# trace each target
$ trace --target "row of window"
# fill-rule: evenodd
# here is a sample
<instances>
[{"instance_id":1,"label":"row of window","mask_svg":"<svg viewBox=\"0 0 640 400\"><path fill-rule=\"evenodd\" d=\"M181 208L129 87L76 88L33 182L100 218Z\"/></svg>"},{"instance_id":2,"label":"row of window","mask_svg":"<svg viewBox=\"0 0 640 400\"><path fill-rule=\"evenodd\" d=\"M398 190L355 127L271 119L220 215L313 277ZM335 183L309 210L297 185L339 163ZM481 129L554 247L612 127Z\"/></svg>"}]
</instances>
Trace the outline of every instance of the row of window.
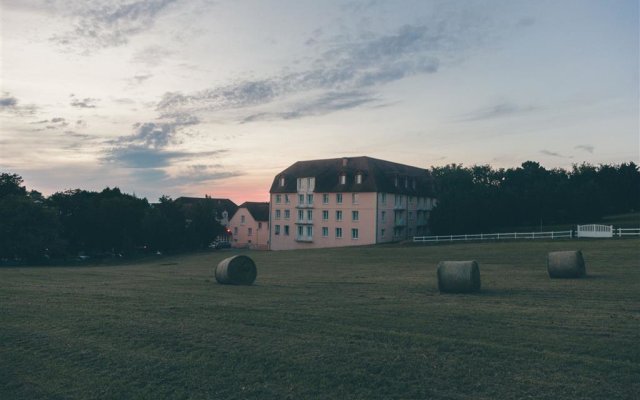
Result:
<instances>
[{"instance_id":1,"label":"row of window","mask_svg":"<svg viewBox=\"0 0 640 400\"><path fill-rule=\"evenodd\" d=\"M408 203L411 205L417 202L417 206L420 207L430 208L435 205L431 199L423 197L407 196L395 194L394 197L394 206L403 206L405 203L405 196L408 200ZM314 205L314 194L298 194L298 205ZM284 204L290 204L290 198L289 194L276 194L275 199L275 204L282 204L284 199ZM343 193L335 193L335 204L343 204L344 200ZM359 193L351 193L351 200L352 204L359 204ZM324 193L326 194L322 194L322 204L326 205L330 203L330 194ZM386 204L387 200L387 193L380 193L380 200L381 204Z\"/></svg>"},{"instance_id":2,"label":"row of window","mask_svg":"<svg viewBox=\"0 0 640 400\"><path fill-rule=\"evenodd\" d=\"M304 178L297 178L297 186L298 190L308 189L310 188L312 189L315 184L315 178L311 177ZM341 173L338 177L339 184L344 185L347 183L347 177L346 173ZM362 184L363 180L363 174L360 172L358 172L355 177L355 184ZM279 182L280 187L284 187L286 183L285 177L280 177ZM414 182L414 189L415 187L415 180Z\"/></svg>"},{"instance_id":3,"label":"row of window","mask_svg":"<svg viewBox=\"0 0 640 400\"><path fill-rule=\"evenodd\" d=\"M305 215L307 221L313 221L313 210L298 210L297 221L305 221ZM335 210L335 221L343 221L343 210ZM351 210L351 221L359 221L359 210ZM322 221L329 221L329 210L322 210ZM275 209L275 220L280 220L282 217L282 213L280 209ZM284 220L290 219L290 210L285 208L284 213Z\"/></svg>"},{"instance_id":4,"label":"row of window","mask_svg":"<svg viewBox=\"0 0 640 400\"><path fill-rule=\"evenodd\" d=\"M298 205L314 205L314 194L298 194ZM289 194L276 194L275 199L275 204L282 204L284 199L284 204L290 204L290 198ZM336 193L335 198L336 204L343 204L343 198L344 198L342 193ZM359 200L359 193L352 193L351 196L352 204L358 204ZM330 194L322 194L322 204L329 204L330 200Z\"/></svg>"},{"instance_id":5,"label":"row of window","mask_svg":"<svg viewBox=\"0 0 640 400\"><path fill-rule=\"evenodd\" d=\"M297 226L297 237L301 239L307 239L311 240L313 237L313 226ZM274 227L274 235L281 235L281 231L286 236L290 235L290 225L282 225L282 231L280 225L276 224ZM351 239L359 239L359 228L351 228ZM343 238L343 228L339 227L334 229L335 238ZM322 227L321 229L322 237L329 237L329 227Z\"/></svg>"}]
</instances>

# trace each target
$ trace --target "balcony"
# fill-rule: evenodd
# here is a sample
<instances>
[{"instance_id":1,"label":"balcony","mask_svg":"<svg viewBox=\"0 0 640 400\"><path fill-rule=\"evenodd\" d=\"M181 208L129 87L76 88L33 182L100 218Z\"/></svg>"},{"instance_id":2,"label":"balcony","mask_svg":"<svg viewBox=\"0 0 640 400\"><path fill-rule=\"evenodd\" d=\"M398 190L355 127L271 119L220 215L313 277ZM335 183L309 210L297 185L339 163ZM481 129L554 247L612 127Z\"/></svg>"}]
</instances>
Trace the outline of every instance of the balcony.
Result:
<instances>
[{"instance_id":1,"label":"balcony","mask_svg":"<svg viewBox=\"0 0 640 400\"><path fill-rule=\"evenodd\" d=\"M304 236L297 236L295 239L295 241L300 242L304 242L309 243L313 242L313 238L312 237Z\"/></svg>"},{"instance_id":2,"label":"balcony","mask_svg":"<svg viewBox=\"0 0 640 400\"><path fill-rule=\"evenodd\" d=\"M394 226L406 226L407 222L405 218L396 218L394 221Z\"/></svg>"},{"instance_id":3,"label":"balcony","mask_svg":"<svg viewBox=\"0 0 640 400\"><path fill-rule=\"evenodd\" d=\"M296 205L297 210L298 209L309 209L314 208L314 207L313 203L309 204L310 203L300 203Z\"/></svg>"}]
</instances>

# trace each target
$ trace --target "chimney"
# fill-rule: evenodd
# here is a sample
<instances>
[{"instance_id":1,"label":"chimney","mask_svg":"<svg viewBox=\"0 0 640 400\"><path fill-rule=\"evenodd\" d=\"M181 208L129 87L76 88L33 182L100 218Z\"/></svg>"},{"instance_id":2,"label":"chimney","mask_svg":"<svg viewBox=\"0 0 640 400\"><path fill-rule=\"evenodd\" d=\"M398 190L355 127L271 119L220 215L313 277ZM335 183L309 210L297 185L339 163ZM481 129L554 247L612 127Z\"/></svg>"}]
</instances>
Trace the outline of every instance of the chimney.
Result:
<instances>
[{"instance_id":1,"label":"chimney","mask_svg":"<svg viewBox=\"0 0 640 400\"><path fill-rule=\"evenodd\" d=\"M342 167L346 167L348 163L348 158L344 157L343 159L342 157Z\"/></svg>"}]
</instances>

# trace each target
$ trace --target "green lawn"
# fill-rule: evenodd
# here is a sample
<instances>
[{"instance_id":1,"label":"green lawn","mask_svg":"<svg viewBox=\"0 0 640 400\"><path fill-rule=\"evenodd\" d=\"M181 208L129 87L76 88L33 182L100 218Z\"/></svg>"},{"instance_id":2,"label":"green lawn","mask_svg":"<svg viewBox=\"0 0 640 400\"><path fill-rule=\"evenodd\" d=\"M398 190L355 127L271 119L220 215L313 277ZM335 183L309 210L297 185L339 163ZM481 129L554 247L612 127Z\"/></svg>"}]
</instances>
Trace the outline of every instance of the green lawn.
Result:
<instances>
[{"instance_id":1,"label":"green lawn","mask_svg":"<svg viewBox=\"0 0 640 400\"><path fill-rule=\"evenodd\" d=\"M640 393L640 239L612 240L514 242L442 245L400 245L309 251L248 253L258 264L258 277L255 286L240 287L217 285L211 269L222 259L236 253L227 251L178 257L165 257L133 265L35 268L0 268L0 399L176 398L181 399L524 399L633 399ZM442 295L437 292L436 269L437 261L476 259L481 265L482 293L470 295ZM579 280L549 280L546 271L546 255L548 251L583 249L589 277Z\"/></svg>"}]
</instances>

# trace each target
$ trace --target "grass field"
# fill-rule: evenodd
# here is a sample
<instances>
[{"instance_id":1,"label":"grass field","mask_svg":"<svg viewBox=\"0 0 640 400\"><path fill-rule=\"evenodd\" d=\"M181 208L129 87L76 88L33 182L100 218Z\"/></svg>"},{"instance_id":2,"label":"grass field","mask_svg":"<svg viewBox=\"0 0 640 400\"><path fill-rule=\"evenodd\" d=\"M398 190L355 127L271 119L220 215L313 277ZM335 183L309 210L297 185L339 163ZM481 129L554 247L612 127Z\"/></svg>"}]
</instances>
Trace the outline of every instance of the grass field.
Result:
<instances>
[{"instance_id":1,"label":"grass field","mask_svg":"<svg viewBox=\"0 0 640 400\"><path fill-rule=\"evenodd\" d=\"M211 270L221 259L236 254L232 251L161 258L131 265L0 269L0 399L90 399L95 398L262 399L633 399L640 393L640 239L490 243L429 246L400 245L307 251L249 253L258 265L258 279L253 287L218 286ZM437 292L436 269L437 261L475 259L481 264L482 293L470 295L444 295ZM549 280L546 271L546 255L548 251L582 248L589 277L579 280Z\"/></svg>"}]
</instances>

